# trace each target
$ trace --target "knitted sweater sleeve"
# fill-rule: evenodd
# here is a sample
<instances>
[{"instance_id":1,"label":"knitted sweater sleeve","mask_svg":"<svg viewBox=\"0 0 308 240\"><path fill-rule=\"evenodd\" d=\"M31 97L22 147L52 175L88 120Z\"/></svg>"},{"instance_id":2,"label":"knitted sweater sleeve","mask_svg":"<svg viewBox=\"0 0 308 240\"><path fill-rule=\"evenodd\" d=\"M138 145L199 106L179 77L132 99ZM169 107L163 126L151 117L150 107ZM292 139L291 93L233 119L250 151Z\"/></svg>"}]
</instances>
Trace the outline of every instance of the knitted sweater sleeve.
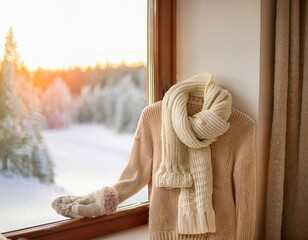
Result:
<instances>
[{"instance_id":1,"label":"knitted sweater sleeve","mask_svg":"<svg viewBox=\"0 0 308 240\"><path fill-rule=\"evenodd\" d=\"M142 113L136 130L134 142L131 151L127 164L122 173L117 183L112 187L117 191L118 195L118 204L124 201L139 191L146 185L150 182L151 177L152 161L152 146L149 128L147 121L148 120L147 107Z\"/></svg>"},{"instance_id":2,"label":"knitted sweater sleeve","mask_svg":"<svg viewBox=\"0 0 308 240\"><path fill-rule=\"evenodd\" d=\"M233 175L235 194L236 216L236 240L248 240L253 239L254 232L255 228L256 206L256 155L254 145L254 124L247 129L246 129L242 144L241 145L237 152L235 165Z\"/></svg>"}]
</instances>

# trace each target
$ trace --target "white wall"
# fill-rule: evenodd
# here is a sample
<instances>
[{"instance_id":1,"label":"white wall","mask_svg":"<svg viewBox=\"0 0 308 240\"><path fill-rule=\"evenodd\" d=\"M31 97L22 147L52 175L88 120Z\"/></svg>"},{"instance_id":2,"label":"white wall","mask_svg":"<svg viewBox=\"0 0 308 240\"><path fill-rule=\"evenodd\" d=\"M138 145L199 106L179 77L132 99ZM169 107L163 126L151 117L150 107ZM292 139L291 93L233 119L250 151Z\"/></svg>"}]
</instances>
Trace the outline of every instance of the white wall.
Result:
<instances>
[{"instance_id":1,"label":"white wall","mask_svg":"<svg viewBox=\"0 0 308 240\"><path fill-rule=\"evenodd\" d=\"M214 81L230 90L233 96L234 106L240 110L246 113L256 120L258 116L259 88L259 69L260 47L260 0L215 0L177 0L177 77L178 81L184 80L195 74L203 72L212 72Z\"/></svg>"}]
</instances>

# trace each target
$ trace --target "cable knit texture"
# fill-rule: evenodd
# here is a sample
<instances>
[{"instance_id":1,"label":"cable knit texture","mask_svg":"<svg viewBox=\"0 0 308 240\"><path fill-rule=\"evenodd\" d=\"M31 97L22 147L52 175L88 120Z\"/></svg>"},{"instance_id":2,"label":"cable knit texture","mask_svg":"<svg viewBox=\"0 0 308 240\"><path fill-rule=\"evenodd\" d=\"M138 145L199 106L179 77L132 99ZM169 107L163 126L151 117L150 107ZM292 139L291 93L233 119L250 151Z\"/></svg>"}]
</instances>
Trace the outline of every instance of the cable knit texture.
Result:
<instances>
[{"instance_id":1,"label":"cable knit texture","mask_svg":"<svg viewBox=\"0 0 308 240\"><path fill-rule=\"evenodd\" d=\"M212 201L215 214L215 233L193 234L179 234L178 223L178 204L180 192L178 188L171 189L161 188L157 188L155 183L156 179L155 174L159 169L162 159L162 145L161 136L162 114L162 102L160 101L145 108L142 113L137 129L134 142L129 159L118 181L113 187L118 193L119 203L124 201L148 185L149 189L150 208L149 211L149 228L151 240L249 240L253 238L255 223L255 174L254 123L251 118L237 110L232 108L229 120L230 127L227 132L217 138L217 140L211 144L211 159L213 175L213 188ZM203 104L203 97L197 96L190 96L187 103L187 112L188 116L192 116L201 111Z\"/></svg>"},{"instance_id":2,"label":"cable knit texture","mask_svg":"<svg viewBox=\"0 0 308 240\"><path fill-rule=\"evenodd\" d=\"M163 147L162 158L162 162L156 176L156 186L166 188L180 188L180 194L178 204L178 228L180 234L200 234L208 232L215 232L215 215L212 204L213 180L212 175L211 152L210 145L217 140L217 138L226 132L230 125L228 121L231 114L231 107L232 103L231 94L214 83L211 74L207 73L197 75L187 80L174 85L165 95L162 105L162 143ZM187 116L187 103L190 95L200 95L203 99L203 105L201 111L191 116Z\"/></svg>"},{"instance_id":3,"label":"cable knit texture","mask_svg":"<svg viewBox=\"0 0 308 240\"><path fill-rule=\"evenodd\" d=\"M178 205L180 192L180 188L167 189L156 186L156 173L161 165L163 148L161 135L162 119L162 103L161 101L146 107L143 111L138 124L132 149L127 164L114 188L118 194L119 203L124 201L148 185L150 205L149 215L150 240L248 240L253 239L255 224L255 202L256 196L255 175L256 169L254 141L255 128L253 119L232 107L229 121L229 129L211 144L211 157L213 185L212 202L215 215L215 232L199 234L179 234L178 219ZM203 95L190 95L187 102L187 115L191 117L202 110L204 103Z\"/></svg>"}]
</instances>

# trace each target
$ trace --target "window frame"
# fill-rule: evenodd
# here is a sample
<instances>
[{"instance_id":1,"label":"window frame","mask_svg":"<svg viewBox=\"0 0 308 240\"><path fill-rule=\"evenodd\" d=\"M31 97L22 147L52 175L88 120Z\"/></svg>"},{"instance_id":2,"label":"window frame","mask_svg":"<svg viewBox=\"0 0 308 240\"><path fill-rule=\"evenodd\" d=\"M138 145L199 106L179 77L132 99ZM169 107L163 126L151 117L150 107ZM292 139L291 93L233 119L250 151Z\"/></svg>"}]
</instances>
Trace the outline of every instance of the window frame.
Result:
<instances>
[{"instance_id":1,"label":"window frame","mask_svg":"<svg viewBox=\"0 0 308 240\"><path fill-rule=\"evenodd\" d=\"M147 52L148 50L147 69L147 103L149 104L161 100L166 92L172 85L176 83L176 0L148 0L148 18L147 22L148 30L147 38L148 43ZM118 212L112 215L78 220L66 220L3 233L4 236L13 240L20 238L47 240L58 239L56 240L72 239L79 240L97 237L127 229L148 223L149 209L149 202L143 202L138 204L134 204L133 207L129 206L120 207Z\"/></svg>"}]
</instances>

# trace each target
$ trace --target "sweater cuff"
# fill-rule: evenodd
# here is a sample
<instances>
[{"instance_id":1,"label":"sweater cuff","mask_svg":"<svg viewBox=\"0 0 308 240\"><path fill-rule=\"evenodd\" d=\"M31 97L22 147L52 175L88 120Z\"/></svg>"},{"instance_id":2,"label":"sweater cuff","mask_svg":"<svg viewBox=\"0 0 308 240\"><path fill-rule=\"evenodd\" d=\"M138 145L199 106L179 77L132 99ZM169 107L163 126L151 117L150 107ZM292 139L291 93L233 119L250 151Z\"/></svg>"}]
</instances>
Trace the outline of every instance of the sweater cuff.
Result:
<instances>
[{"instance_id":1,"label":"sweater cuff","mask_svg":"<svg viewBox=\"0 0 308 240\"><path fill-rule=\"evenodd\" d=\"M181 210L179 211L178 220L178 228L179 234L197 234L212 233L216 231L215 220L215 214L213 209L205 211L200 211L196 213L190 213L184 212Z\"/></svg>"},{"instance_id":2,"label":"sweater cuff","mask_svg":"<svg viewBox=\"0 0 308 240\"><path fill-rule=\"evenodd\" d=\"M115 213L117 209L118 205L118 194L116 190L112 187L103 187L102 191L102 199L103 211L102 215L109 215Z\"/></svg>"}]
</instances>

